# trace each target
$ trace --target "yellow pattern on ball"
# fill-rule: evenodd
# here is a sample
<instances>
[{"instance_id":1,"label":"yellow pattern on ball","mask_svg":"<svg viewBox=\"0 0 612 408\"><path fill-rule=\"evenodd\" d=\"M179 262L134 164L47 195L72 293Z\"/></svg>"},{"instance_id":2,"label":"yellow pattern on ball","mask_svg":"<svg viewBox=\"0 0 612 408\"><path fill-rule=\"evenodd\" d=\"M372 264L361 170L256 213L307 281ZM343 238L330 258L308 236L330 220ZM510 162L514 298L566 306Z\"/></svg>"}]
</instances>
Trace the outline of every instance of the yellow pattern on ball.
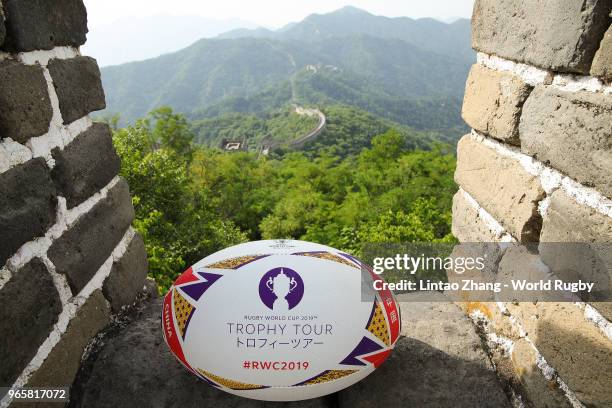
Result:
<instances>
[{"instance_id":1,"label":"yellow pattern on ball","mask_svg":"<svg viewBox=\"0 0 612 408\"><path fill-rule=\"evenodd\" d=\"M390 342L387 324L382 310L379 303L377 301L375 308L374 314L370 323L367 328L367 330L378 338L389 347Z\"/></svg>"},{"instance_id":2,"label":"yellow pattern on ball","mask_svg":"<svg viewBox=\"0 0 612 408\"><path fill-rule=\"evenodd\" d=\"M178 325L179 330L182 337L184 337L184 333L186 328L187 321L194 307L179 293L177 289L174 289L173 293L174 307L174 312Z\"/></svg>"},{"instance_id":3,"label":"yellow pattern on ball","mask_svg":"<svg viewBox=\"0 0 612 408\"><path fill-rule=\"evenodd\" d=\"M358 268L355 264L344 258L335 254L327 252L323 252L319 253L301 253L297 255L304 256L314 257L316 258L328 260L335 262L341 263L355 268Z\"/></svg>"},{"instance_id":4,"label":"yellow pattern on ball","mask_svg":"<svg viewBox=\"0 0 612 408\"><path fill-rule=\"evenodd\" d=\"M261 385L249 384L236 381L218 376L204 370L198 368L198 372L209 379L228 388L235 390L243 390L258 389L263 387Z\"/></svg>"},{"instance_id":5,"label":"yellow pattern on ball","mask_svg":"<svg viewBox=\"0 0 612 408\"><path fill-rule=\"evenodd\" d=\"M261 256L262 255L249 255L247 256L242 256L234 258L231 258L214 263L207 266L205 268L224 269L233 269L241 265L251 261Z\"/></svg>"},{"instance_id":6,"label":"yellow pattern on ball","mask_svg":"<svg viewBox=\"0 0 612 408\"><path fill-rule=\"evenodd\" d=\"M318 384L336 380L357 372L359 370L331 370L325 372L318 376L300 385L307 385Z\"/></svg>"}]
</instances>

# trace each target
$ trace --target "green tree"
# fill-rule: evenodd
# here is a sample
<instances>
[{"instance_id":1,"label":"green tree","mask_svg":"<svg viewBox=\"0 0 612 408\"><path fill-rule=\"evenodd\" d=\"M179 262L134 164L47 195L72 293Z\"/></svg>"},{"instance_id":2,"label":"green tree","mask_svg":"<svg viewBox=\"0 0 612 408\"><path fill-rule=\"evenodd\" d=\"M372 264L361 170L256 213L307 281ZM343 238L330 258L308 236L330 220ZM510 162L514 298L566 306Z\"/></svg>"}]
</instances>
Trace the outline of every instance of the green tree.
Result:
<instances>
[{"instance_id":1,"label":"green tree","mask_svg":"<svg viewBox=\"0 0 612 408\"><path fill-rule=\"evenodd\" d=\"M147 120L139 121L134 125L115 132L113 138L116 149L122 160L121 176L127 180L130 186L136 215L134 225L144 238L149 259L150 275L155 278L161 291L165 291L185 268L205 256L217 250L247 239L231 221L219 218L210 204L210 200L206 192L194 188L192 179L188 172L185 154L187 143L177 141L186 140L182 120L171 112L166 112L162 115L155 116L155 125L153 129ZM179 135L167 134L176 131Z\"/></svg>"}]
</instances>

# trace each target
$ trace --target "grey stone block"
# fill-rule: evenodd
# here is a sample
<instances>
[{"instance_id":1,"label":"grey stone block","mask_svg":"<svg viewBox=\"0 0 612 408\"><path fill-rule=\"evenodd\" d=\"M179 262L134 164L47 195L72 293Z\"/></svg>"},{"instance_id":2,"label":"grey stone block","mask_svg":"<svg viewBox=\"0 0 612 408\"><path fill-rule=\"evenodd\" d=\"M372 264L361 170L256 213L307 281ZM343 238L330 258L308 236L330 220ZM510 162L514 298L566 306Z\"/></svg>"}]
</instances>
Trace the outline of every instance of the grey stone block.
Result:
<instances>
[{"instance_id":1,"label":"grey stone block","mask_svg":"<svg viewBox=\"0 0 612 408\"><path fill-rule=\"evenodd\" d=\"M56 192L44 159L38 158L17 166L0 175L0 266L4 264L9 257L26 242L43 235L54 222L56 217Z\"/></svg>"},{"instance_id":2,"label":"grey stone block","mask_svg":"<svg viewBox=\"0 0 612 408\"><path fill-rule=\"evenodd\" d=\"M106 108L104 91L102 87L100 76L100 72L96 61L90 57L76 57L68 60L53 59L49 62L48 66L59 101L60 109L63 118L64 124L68 124L86 115L91 112Z\"/></svg>"},{"instance_id":3,"label":"grey stone block","mask_svg":"<svg viewBox=\"0 0 612 408\"><path fill-rule=\"evenodd\" d=\"M53 348L41 366L28 381L27 386L32 387L70 386L80 366L82 356L85 348L92 338L110 322L110 308L100 290L95 290L77 312L74 318L70 321L66 330L58 344Z\"/></svg>"},{"instance_id":4,"label":"grey stone block","mask_svg":"<svg viewBox=\"0 0 612 408\"><path fill-rule=\"evenodd\" d=\"M509 302L504 304L516 322L520 324L532 343L545 359L555 370L568 387L585 406L601 408L612 406L612 394L610 390L611 375L609 367L612 360L612 350L609 339L603 331L585 317L584 311L571 302Z\"/></svg>"},{"instance_id":5,"label":"grey stone block","mask_svg":"<svg viewBox=\"0 0 612 408\"><path fill-rule=\"evenodd\" d=\"M548 209L543 219L543 227L539 249L542 259L553 271L556 275L567 281L575 281L581 279L595 284L594 292L589 294L585 293L580 294L584 301L588 301L610 320L612 316L611 302L604 302L611 299L612 265L612 219L587 206L578 203L561 190L557 190L552 195ZM579 245L584 242L589 245Z\"/></svg>"},{"instance_id":6,"label":"grey stone block","mask_svg":"<svg viewBox=\"0 0 612 408\"><path fill-rule=\"evenodd\" d=\"M123 328L111 329L100 346L91 352L89 360L85 362L71 390L70 408L92 407L101 408L130 407L197 407L262 408L280 407L293 408L330 408L335 406L333 398L320 398L303 401L286 403L273 403L243 398L226 393L208 385L186 370L170 352L163 339L161 331L161 317L162 297L150 301L143 310L135 313L135 320Z\"/></svg>"},{"instance_id":7,"label":"grey stone block","mask_svg":"<svg viewBox=\"0 0 612 408\"><path fill-rule=\"evenodd\" d=\"M522 81L520 77L510 73L498 72L476 64L471 69L467 80L462 111L462 116L468 125L482 133L511 144L518 145L519 141L518 127L522 106L533 88Z\"/></svg>"},{"instance_id":8,"label":"grey stone block","mask_svg":"<svg viewBox=\"0 0 612 408\"><path fill-rule=\"evenodd\" d=\"M101 200L87 213L81 216L74 225L52 244L48 252L49 257L56 267L56 271L65 275L74 294L80 292L110 255L125 233L134 217L134 213L127 183L123 179L108 191L107 196Z\"/></svg>"},{"instance_id":9,"label":"grey stone block","mask_svg":"<svg viewBox=\"0 0 612 408\"><path fill-rule=\"evenodd\" d=\"M103 287L103 292L106 298L110 301L113 312L119 312L125 306L131 305L134 301L138 293L142 292L145 285L148 268L147 255L143 239L139 234L135 234L121 259L115 262L112 267L111 272L105 281Z\"/></svg>"},{"instance_id":10,"label":"grey stone block","mask_svg":"<svg viewBox=\"0 0 612 408\"><path fill-rule=\"evenodd\" d=\"M42 135L47 132L53 114L47 88L47 84L41 66L25 66L12 61L1 61L0 66L0 139L9 137L18 142L25 143L29 138Z\"/></svg>"},{"instance_id":11,"label":"grey stone block","mask_svg":"<svg viewBox=\"0 0 612 408\"><path fill-rule=\"evenodd\" d=\"M97 123L82 133L63 150L55 148L52 155L56 163L51 175L57 186L61 196L66 197L68 208L76 206L108 184L118 173L120 168L120 160L113 147L110 130L107 124Z\"/></svg>"},{"instance_id":12,"label":"grey stone block","mask_svg":"<svg viewBox=\"0 0 612 408\"><path fill-rule=\"evenodd\" d=\"M582 184L594 187L608 197L612 197L612 119L612 101L609 96L586 91L578 92L563 92L550 87L537 86L524 105L519 127L522 151L561 171Z\"/></svg>"},{"instance_id":13,"label":"grey stone block","mask_svg":"<svg viewBox=\"0 0 612 408\"><path fill-rule=\"evenodd\" d=\"M72 46L77 47L85 43L87 30L87 13L82 0L3 0L4 10L6 17L6 40L4 46L8 51L30 51L39 49L48 50L58 46Z\"/></svg>"},{"instance_id":14,"label":"grey stone block","mask_svg":"<svg viewBox=\"0 0 612 408\"><path fill-rule=\"evenodd\" d=\"M460 190L453 196L452 215L452 234L461 242L497 242L500 238L500 233L491 228L487 220L483 219L476 208L472 205Z\"/></svg>"},{"instance_id":15,"label":"grey stone block","mask_svg":"<svg viewBox=\"0 0 612 408\"><path fill-rule=\"evenodd\" d=\"M521 241L538 241L541 225L541 218L537 210L539 202L544 198L545 194L537 177L527 172L517 160L503 155L482 143L473 139L470 135L466 135L459 141L457 149L457 166L455 174L455 181L466 191L514 237Z\"/></svg>"},{"instance_id":16,"label":"grey stone block","mask_svg":"<svg viewBox=\"0 0 612 408\"><path fill-rule=\"evenodd\" d=\"M512 60L531 64L556 71L588 74L594 56L605 31L611 25L609 16L612 0L587 0L583 1L549 0L534 1L530 0L476 0L472 20L472 45L475 50L500 56Z\"/></svg>"},{"instance_id":17,"label":"grey stone block","mask_svg":"<svg viewBox=\"0 0 612 408\"><path fill-rule=\"evenodd\" d=\"M610 26L606 32L602 41L601 41L599 49L596 54L591 69L591 75L601 77L606 82L612 82L612 26Z\"/></svg>"},{"instance_id":18,"label":"grey stone block","mask_svg":"<svg viewBox=\"0 0 612 408\"><path fill-rule=\"evenodd\" d=\"M514 343L510 360L513 371L518 374L518 380L522 386L523 392L528 397L534 408L570 408L573 406L566 397L564 391L558 387L554 378L546 378L542 373L538 366L538 356L533 346L526 339L522 338Z\"/></svg>"},{"instance_id":19,"label":"grey stone block","mask_svg":"<svg viewBox=\"0 0 612 408\"><path fill-rule=\"evenodd\" d=\"M62 309L61 302L51 276L42 261L36 258L15 273L7 283L0 290L0 330L0 362L0 386L10 386L34 356L42 342L47 338Z\"/></svg>"}]
</instances>

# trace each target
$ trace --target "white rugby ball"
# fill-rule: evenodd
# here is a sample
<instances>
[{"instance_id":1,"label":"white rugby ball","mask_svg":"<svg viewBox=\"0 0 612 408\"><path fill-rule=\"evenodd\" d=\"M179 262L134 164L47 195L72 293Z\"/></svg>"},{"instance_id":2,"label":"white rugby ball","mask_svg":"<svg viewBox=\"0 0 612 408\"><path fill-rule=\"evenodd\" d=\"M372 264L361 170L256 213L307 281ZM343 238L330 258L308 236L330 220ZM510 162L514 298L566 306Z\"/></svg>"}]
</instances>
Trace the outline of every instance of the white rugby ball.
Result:
<instances>
[{"instance_id":1,"label":"white rugby ball","mask_svg":"<svg viewBox=\"0 0 612 408\"><path fill-rule=\"evenodd\" d=\"M162 314L162 327L165 340L174 355L189 371L210 385L230 393L259 400L280 401L302 400L322 396L345 388L370 375L390 354L400 333L400 318L399 309L390 291L374 291L372 281L381 279L372 270L350 255L327 246L295 240L271 240L247 243L228 248L211 255L196 263L179 277L164 298Z\"/></svg>"}]
</instances>

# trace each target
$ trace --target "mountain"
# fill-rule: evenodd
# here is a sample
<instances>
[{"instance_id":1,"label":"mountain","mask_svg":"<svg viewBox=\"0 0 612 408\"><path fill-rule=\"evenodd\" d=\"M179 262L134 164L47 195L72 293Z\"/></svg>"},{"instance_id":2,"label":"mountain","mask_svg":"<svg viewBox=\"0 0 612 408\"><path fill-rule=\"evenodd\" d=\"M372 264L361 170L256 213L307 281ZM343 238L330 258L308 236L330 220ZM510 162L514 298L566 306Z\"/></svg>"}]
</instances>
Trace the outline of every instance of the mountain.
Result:
<instances>
[{"instance_id":1,"label":"mountain","mask_svg":"<svg viewBox=\"0 0 612 408\"><path fill-rule=\"evenodd\" d=\"M241 38L245 37L262 38L276 38L293 39L312 42L335 36L344 36L354 34L361 34L386 39L395 39L404 41L427 50L447 55L457 55L468 59L473 57L470 41L470 19L456 19L451 23L445 23L431 18L413 19L406 17L392 18L381 16L376 16L352 6L348 6L328 14L312 14L300 23L291 23L277 31L273 31L262 28L254 29L237 29L219 35L218 38Z\"/></svg>"},{"instance_id":2,"label":"mountain","mask_svg":"<svg viewBox=\"0 0 612 408\"><path fill-rule=\"evenodd\" d=\"M375 16L355 8L345 8L333 13L309 16L302 22L286 26L276 31L262 29L233 31L212 39L204 39L178 52L143 61L101 69L107 95L108 113L120 113L123 121L131 121L162 105L169 105L196 120L234 112L245 113L262 113L294 103L316 106L335 104L350 105L419 130L434 130L459 135L464 126L459 115L465 77L474 57L469 45L470 33L469 26L460 21L449 25L428 19L414 20L406 18L393 19Z\"/></svg>"},{"instance_id":3,"label":"mountain","mask_svg":"<svg viewBox=\"0 0 612 408\"><path fill-rule=\"evenodd\" d=\"M132 61L142 60L155 57L165 53L173 52L189 46L199 39L214 37L221 33L241 28L248 29L254 29L258 25L237 19L223 20L217 20L200 17L176 16L161 15L159 16L124 18L113 23L90 28L87 43L82 47L82 51L86 54L95 56L101 66L116 65Z\"/></svg>"}]
</instances>

